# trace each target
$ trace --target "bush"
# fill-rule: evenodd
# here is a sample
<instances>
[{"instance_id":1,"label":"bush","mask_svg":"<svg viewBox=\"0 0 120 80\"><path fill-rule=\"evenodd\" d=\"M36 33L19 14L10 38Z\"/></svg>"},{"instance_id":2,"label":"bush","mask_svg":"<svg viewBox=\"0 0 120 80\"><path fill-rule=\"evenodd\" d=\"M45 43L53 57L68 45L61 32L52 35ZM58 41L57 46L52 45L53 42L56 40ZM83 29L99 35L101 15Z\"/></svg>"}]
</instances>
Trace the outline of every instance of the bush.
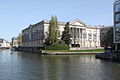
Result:
<instances>
[{"instance_id":1,"label":"bush","mask_svg":"<svg viewBox=\"0 0 120 80\"><path fill-rule=\"evenodd\" d=\"M46 48L44 47L38 47L37 50L44 50Z\"/></svg>"},{"instance_id":2,"label":"bush","mask_svg":"<svg viewBox=\"0 0 120 80\"><path fill-rule=\"evenodd\" d=\"M57 43L49 46L45 46L45 50L69 50L70 47L66 44L60 43L62 44L59 43Z\"/></svg>"}]
</instances>

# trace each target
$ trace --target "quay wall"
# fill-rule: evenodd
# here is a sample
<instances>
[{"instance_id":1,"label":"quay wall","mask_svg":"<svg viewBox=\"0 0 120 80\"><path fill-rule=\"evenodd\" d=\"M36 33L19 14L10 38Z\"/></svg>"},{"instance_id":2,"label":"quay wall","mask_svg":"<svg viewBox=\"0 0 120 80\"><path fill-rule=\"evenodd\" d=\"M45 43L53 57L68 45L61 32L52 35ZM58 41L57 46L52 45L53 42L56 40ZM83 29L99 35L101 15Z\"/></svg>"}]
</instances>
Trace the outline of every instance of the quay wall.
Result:
<instances>
[{"instance_id":1,"label":"quay wall","mask_svg":"<svg viewBox=\"0 0 120 80\"><path fill-rule=\"evenodd\" d=\"M113 60L120 61L120 51L111 50L113 51L110 50L108 50L104 52L104 54L99 53L101 54L96 54L96 58L102 59Z\"/></svg>"},{"instance_id":2,"label":"quay wall","mask_svg":"<svg viewBox=\"0 0 120 80\"><path fill-rule=\"evenodd\" d=\"M40 50L40 48L38 47L17 47L19 48L14 49L18 51L29 52L39 52Z\"/></svg>"}]
</instances>

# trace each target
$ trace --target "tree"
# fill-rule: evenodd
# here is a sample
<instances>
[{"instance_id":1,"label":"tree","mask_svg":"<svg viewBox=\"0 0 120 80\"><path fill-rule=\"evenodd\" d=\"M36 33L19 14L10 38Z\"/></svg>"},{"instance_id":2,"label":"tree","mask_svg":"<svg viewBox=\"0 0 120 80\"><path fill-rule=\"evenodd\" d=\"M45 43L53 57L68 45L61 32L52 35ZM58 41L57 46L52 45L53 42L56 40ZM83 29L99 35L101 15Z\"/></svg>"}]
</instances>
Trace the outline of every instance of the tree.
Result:
<instances>
[{"instance_id":1,"label":"tree","mask_svg":"<svg viewBox=\"0 0 120 80\"><path fill-rule=\"evenodd\" d=\"M17 43L20 47L22 44L22 34L20 32L19 35L17 37Z\"/></svg>"},{"instance_id":2,"label":"tree","mask_svg":"<svg viewBox=\"0 0 120 80\"><path fill-rule=\"evenodd\" d=\"M71 38L70 40L71 36L70 33L69 22L67 22L64 28L64 32L63 30L61 39L65 44L69 45L71 42Z\"/></svg>"},{"instance_id":3,"label":"tree","mask_svg":"<svg viewBox=\"0 0 120 80\"><path fill-rule=\"evenodd\" d=\"M112 48L114 46L113 41L113 28L111 27L106 33L104 36L103 41L104 41L103 45L104 44L106 48L111 47Z\"/></svg>"},{"instance_id":4,"label":"tree","mask_svg":"<svg viewBox=\"0 0 120 80\"><path fill-rule=\"evenodd\" d=\"M47 45L51 45L55 43L57 43L57 41L59 34L59 28L57 18L56 16L52 16L50 21L49 24L49 31L48 38L46 40L45 44Z\"/></svg>"}]
</instances>

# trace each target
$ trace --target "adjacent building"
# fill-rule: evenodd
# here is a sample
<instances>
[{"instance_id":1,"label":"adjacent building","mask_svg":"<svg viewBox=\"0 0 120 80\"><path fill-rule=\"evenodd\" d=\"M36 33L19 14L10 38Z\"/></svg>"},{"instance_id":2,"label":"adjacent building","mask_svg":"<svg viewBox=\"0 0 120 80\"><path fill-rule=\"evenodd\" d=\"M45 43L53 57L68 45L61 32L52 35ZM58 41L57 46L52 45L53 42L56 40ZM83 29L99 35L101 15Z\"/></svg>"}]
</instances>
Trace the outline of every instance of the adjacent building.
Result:
<instances>
[{"instance_id":1,"label":"adjacent building","mask_svg":"<svg viewBox=\"0 0 120 80\"><path fill-rule=\"evenodd\" d=\"M114 38L115 48L116 50L120 50L120 0L116 0L118 1L115 1L114 6Z\"/></svg>"},{"instance_id":2,"label":"adjacent building","mask_svg":"<svg viewBox=\"0 0 120 80\"><path fill-rule=\"evenodd\" d=\"M85 48L96 48L100 47L100 30L101 26L91 26L87 25L84 23L78 20L76 20L68 22L70 23L70 27L71 39L72 40L71 45L72 47L72 44L78 44L80 49ZM48 33L49 21L45 20L44 20L40 22L32 25L29 25L29 27L23 30L22 31L22 46L25 47L43 47L44 45L45 40L48 36L49 32ZM66 22L58 22L60 34L60 37L58 38L59 40L62 34L62 31L64 31L64 29Z\"/></svg>"},{"instance_id":3,"label":"adjacent building","mask_svg":"<svg viewBox=\"0 0 120 80\"><path fill-rule=\"evenodd\" d=\"M18 47L19 46L18 43L18 39L14 37L12 39L12 47Z\"/></svg>"},{"instance_id":4,"label":"adjacent building","mask_svg":"<svg viewBox=\"0 0 120 80\"><path fill-rule=\"evenodd\" d=\"M120 0L116 0L118 1L115 1L114 6L114 43L120 43Z\"/></svg>"}]
</instances>

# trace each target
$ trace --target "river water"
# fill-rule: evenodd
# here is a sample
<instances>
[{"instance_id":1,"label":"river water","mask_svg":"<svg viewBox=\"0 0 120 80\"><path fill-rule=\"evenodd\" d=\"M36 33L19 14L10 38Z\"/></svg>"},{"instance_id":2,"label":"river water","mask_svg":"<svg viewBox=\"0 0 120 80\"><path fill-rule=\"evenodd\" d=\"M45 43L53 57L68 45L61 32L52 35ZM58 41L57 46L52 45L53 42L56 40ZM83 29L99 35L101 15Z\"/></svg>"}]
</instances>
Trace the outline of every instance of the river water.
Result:
<instances>
[{"instance_id":1,"label":"river water","mask_svg":"<svg viewBox=\"0 0 120 80\"><path fill-rule=\"evenodd\" d=\"M9 50L0 50L0 80L120 80L120 64L115 62L99 60L100 59L95 59L95 55L43 55L32 53L12 52Z\"/></svg>"}]
</instances>

